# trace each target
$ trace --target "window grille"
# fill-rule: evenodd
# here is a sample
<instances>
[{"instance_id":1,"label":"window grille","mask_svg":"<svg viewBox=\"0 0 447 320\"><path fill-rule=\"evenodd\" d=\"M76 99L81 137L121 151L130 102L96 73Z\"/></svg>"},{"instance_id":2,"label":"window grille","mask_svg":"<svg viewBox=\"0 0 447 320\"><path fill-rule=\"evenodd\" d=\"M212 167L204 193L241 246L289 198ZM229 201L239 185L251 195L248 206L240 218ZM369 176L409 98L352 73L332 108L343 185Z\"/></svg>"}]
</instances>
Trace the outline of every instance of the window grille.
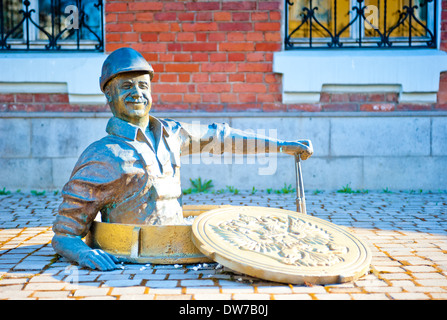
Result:
<instances>
[{"instance_id":1,"label":"window grille","mask_svg":"<svg viewBox=\"0 0 447 320\"><path fill-rule=\"evenodd\" d=\"M0 51L50 51L103 51L104 44L103 37L103 0L26 0L22 1L12 0L0 0Z\"/></svg>"},{"instance_id":2,"label":"window grille","mask_svg":"<svg viewBox=\"0 0 447 320\"><path fill-rule=\"evenodd\" d=\"M437 18L437 11L438 1L433 0L297 0L285 0L286 13L285 18L285 49L328 48L436 48Z\"/></svg>"}]
</instances>

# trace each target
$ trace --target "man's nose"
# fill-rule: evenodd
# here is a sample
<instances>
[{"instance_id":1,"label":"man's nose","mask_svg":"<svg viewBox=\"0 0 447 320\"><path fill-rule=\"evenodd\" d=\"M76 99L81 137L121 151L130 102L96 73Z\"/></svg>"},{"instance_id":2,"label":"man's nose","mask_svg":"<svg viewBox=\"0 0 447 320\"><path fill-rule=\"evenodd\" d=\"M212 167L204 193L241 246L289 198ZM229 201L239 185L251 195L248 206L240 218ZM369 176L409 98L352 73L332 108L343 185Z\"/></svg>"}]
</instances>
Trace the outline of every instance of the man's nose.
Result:
<instances>
[{"instance_id":1,"label":"man's nose","mask_svg":"<svg viewBox=\"0 0 447 320\"><path fill-rule=\"evenodd\" d=\"M141 90L138 86L134 86L132 89L131 96L134 98L138 98L142 96L142 88Z\"/></svg>"}]
</instances>

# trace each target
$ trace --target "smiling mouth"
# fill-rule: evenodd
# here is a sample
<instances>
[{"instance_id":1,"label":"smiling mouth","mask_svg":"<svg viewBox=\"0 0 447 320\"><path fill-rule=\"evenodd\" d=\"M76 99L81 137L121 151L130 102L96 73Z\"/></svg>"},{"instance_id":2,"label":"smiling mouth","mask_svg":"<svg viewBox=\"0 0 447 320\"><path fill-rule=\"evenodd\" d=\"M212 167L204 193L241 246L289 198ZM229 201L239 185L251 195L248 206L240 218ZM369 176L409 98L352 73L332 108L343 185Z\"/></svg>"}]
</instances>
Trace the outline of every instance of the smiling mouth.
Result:
<instances>
[{"instance_id":1,"label":"smiling mouth","mask_svg":"<svg viewBox=\"0 0 447 320\"><path fill-rule=\"evenodd\" d=\"M141 105L146 106L147 102L145 99L138 99L134 100L126 100L125 103L130 105L133 106L139 106Z\"/></svg>"}]
</instances>

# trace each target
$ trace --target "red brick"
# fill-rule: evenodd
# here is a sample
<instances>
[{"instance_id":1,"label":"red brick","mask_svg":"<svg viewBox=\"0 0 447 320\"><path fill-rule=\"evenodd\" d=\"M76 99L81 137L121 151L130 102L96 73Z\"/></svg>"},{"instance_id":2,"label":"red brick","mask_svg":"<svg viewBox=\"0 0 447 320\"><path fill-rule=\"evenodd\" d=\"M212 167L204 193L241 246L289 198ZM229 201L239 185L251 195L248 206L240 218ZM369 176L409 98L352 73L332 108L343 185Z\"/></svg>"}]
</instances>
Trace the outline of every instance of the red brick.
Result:
<instances>
[{"instance_id":1,"label":"red brick","mask_svg":"<svg viewBox=\"0 0 447 320\"><path fill-rule=\"evenodd\" d=\"M123 33L122 36L122 41L125 42L138 42L139 40L139 34L137 33Z\"/></svg>"},{"instance_id":2,"label":"red brick","mask_svg":"<svg viewBox=\"0 0 447 320\"><path fill-rule=\"evenodd\" d=\"M279 22L257 22L256 24L255 22L254 29L256 31L280 31L281 29L281 23Z\"/></svg>"},{"instance_id":3,"label":"red brick","mask_svg":"<svg viewBox=\"0 0 447 320\"><path fill-rule=\"evenodd\" d=\"M106 34L106 42L121 42L121 34L119 33L110 33Z\"/></svg>"},{"instance_id":4,"label":"red brick","mask_svg":"<svg viewBox=\"0 0 447 320\"><path fill-rule=\"evenodd\" d=\"M251 16L252 21L267 21L269 20L269 16L268 12L253 12L252 11Z\"/></svg>"},{"instance_id":5,"label":"red brick","mask_svg":"<svg viewBox=\"0 0 447 320\"><path fill-rule=\"evenodd\" d=\"M254 49L254 43L250 42L246 42L244 43L220 43L219 46L219 50L224 51L253 51Z\"/></svg>"},{"instance_id":6,"label":"red brick","mask_svg":"<svg viewBox=\"0 0 447 320\"><path fill-rule=\"evenodd\" d=\"M241 42L245 41L246 37L244 32L228 32L227 35L227 41L230 42Z\"/></svg>"},{"instance_id":7,"label":"red brick","mask_svg":"<svg viewBox=\"0 0 447 320\"><path fill-rule=\"evenodd\" d=\"M168 23L138 23L138 22L133 24L133 27L134 31L141 32L166 32L170 31L170 24Z\"/></svg>"},{"instance_id":8,"label":"red brick","mask_svg":"<svg viewBox=\"0 0 447 320\"><path fill-rule=\"evenodd\" d=\"M177 21L177 13L175 12L158 12L154 14L154 20L161 21Z\"/></svg>"},{"instance_id":9,"label":"red brick","mask_svg":"<svg viewBox=\"0 0 447 320\"><path fill-rule=\"evenodd\" d=\"M191 3L186 3L186 7L188 11L214 10L220 10L220 3L218 2L189 2Z\"/></svg>"},{"instance_id":10,"label":"red brick","mask_svg":"<svg viewBox=\"0 0 447 320\"><path fill-rule=\"evenodd\" d=\"M231 13L229 12L214 12L214 21L231 21Z\"/></svg>"},{"instance_id":11,"label":"red brick","mask_svg":"<svg viewBox=\"0 0 447 320\"><path fill-rule=\"evenodd\" d=\"M185 7L184 3L180 2L169 2L164 4L164 10L167 11L185 11Z\"/></svg>"},{"instance_id":12,"label":"red brick","mask_svg":"<svg viewBox=\"0 0 447 320\"><path fill-rule=\"evenodd\" d=\"M160 76L160 82L174 83L178 81L178 75L176 74L169 73L165 73L158 76Z\"/></svg>"},{"instance_id":13,"label":"red brick","mask_svg":"<svg viewBox=\"0 0 447 320\"><path fill-rule=\"evenodd\" d=\"M202 95L202 102L207 103L214 103L219 102L219 95L214 93L206 93Z\"/></svg>"},{"instance_id":14,"label":"red brick","mask_svg":"<svg viewBox=\"0 0 447 320\"><path fill-rule=\"evenodd\" d=\"M199 70L199 66L198 64L194 64L190 63L192 64L166 64L165 68L166 72L198 72Z\"/></svg>"},{"instance_id":15,"label":"red brick","mask_svg":"<svg viewBox=\"0 0 447 320\"><path fill-rule=\"evenodd\" d=\"M188 88L186 84L170 84L158 83L154 83L152 84L153 88L153 92L160 93L184 93L188 92Z\"/></svg>"},{"instance_id":16,"label":"red brick","mask_svg":"<svg viewBox=\"0 0 447 320\"><path fill-rule=\"evenodd\" d=\"M262 108L260 104L256 103L241 103L239 104L228 104L227 106L227 110L230 111L261 111Z\"/></svg>"},{"instance_id":17,"label":"red brick","mask_svg":"<svg viewBox=\"0 0 447 320\"><path fill-rule=\"evenodd\" d=\"M247 53L246 57L248 62L258 62L263 61L265 60L265 56L263 52L249 52L251 53Z\"/></svg>"},{"instance_id":18,"label":"red brick","mask_svg":"<svg viewBox=\"0 0 447 320\"><path fill-rule=\"evenodd\" d=\"M381 93L370 93L368 97L368 101L373 102L380 102L385 101L385 94Z\"/></svg>"},{"instance_id":19,"label":"red brick","mask_svg":"<svg viewBox=\"0 0 447 320\"><path fill-rule=\"evenodd\" d=\"M25 102L33 102L33 94L25 93L16 93L15 96L15 102L20 102L18 103Z\"/></svg>"},{"instance_id":20,"label":"red brick","mask_svg":"<svg viewBox=\"0 0 447 320\"><path fill-rule=\"evenodd\" d=\"M350 97L348 93L334 93L332 94L331 95L331 102L346 102L350 101Z\"/></svg>"},{"instance_id":21,"label":"red brick","mask_svg":"<svg viewBox=\"0 0 447 320\"><path fill-rule=\"evenodd\" d=\"M209 53L205 52L201 52L199 53L193 53L192 56L192 61L197 62L208 62L209 57Z\"/></svg>"},{"instance_id":22,"label":"red brick","mask_svg":"<svg viewBox=\"0 0 447 320\"><path fill-rule=\"evenodd\" d=\"M203 12L197 12L196 15L196 21L213 21L213 13L211 12L205 11Z\"/></svg>"},{"instance_id":23,"label":"red brick","mask_svg":"<svg viewBox=\"0 0 447 320\"><path fill-rule=\"evenodd\" d=\"M159 41L166 42L174 42L176 38L176 34L171 32L166 32L164 33L160 33L159 36Z\"/></svg>"},{"instance_id":24,"label":"red brick","mask_svg":"<svg viewBox=\"0 0 447 320\"><path fill-rule=\"evenodd\" d=\"M288 111L295 111L314 112L318 112L322 111L322 107L321 104L292 104L287 106Z\"/></svg>"},{"instance_id":25,"label":"red brick","mask_svg":"<svg viewBox=\"0 0 447 320\"><path fill-rule=\"evenodd\" d=\"M183 102L183 95L177 94L161 94L160 97L160 101L161 103L166 102L172 103L173 102Z\"/></svg>"},{"instance_id":26,"label":"red brick","mask_svg":"<svg viewBox=\"0 0 447 320\"><path fill-rule=\"evenodd\" d=\"M246 36L247 41L251 41L260 42L265 40L264 33L262 32L248 32L247 31Z\"/></svg>"},{"instance_id":27,"label":"red brick","mask_svg":"<svg viewBox=\"0 0 447 320\"><path fill-rule=\"evenodd\" d=\"M217 43L185 43L182 45L183 51L208 51L217 51Z\"/></svg>"},{"instance_id":28,"label":"red brick","mask_svg":"<svg viewBox=\"0 0 447 320\"><path fill-rule=\"evenodd\" d=\"M234 103L238 102L238 94L228 93L222 93L221 96L221 102L224 103Z\"/></svg>"},{"instance_id":29,"label":"red brick","mask_svg":"<svg viewBox=\"0 0 447 320\"><path fill-rule=\"evenodd\" d=\"M127 12L127 3L110 3L106 2L105 6L105 10L107 13L108 14L110 12Z\"/></svg>"},{"instance_id":30,"label":"red brick","mask_svg":"<svg viewBox=\"0 0 447 320\"><path fill-rule=\"evenodd\" d=\"M225 73L214 73L210 74L210 81L213 82L226 82L227 80L227 74Z\"/></svg>"},{"instance_id":31,"label":"red brick","mask_svg":"<svg viewBox=\"0 0 447 320\"><path fill-rule=\"evenodd\" d=\"M150 53L157 52L166 52L167 50L167 44L165 43L157 43L145 42L142 42L134 44L131 46L136 50L140 52L152 52Z\"/></svg>"},{"instance_id":32,"label":"red brick","mask_svg":"<svg viewBox=\"0 0 447 320\"><path fill-rule=\"evenodd\" d=\"M66 104L52 103L54 104L49 104L45 105L45 111L54 112L79 112L80 110L80 106L78 105L70 104Z\"/></svg>"},{"instance_id":33,"label":"red brick","mask_svg":"<svg viewBox=\"0 0 447 320\"><path fill-rule=\"evenodd\" d=\"M200 103L201 101L201 95L199 94L185 94L184 97L184 102L191 103Z\"/></svg>"},{"instance_id":34,"label":"red brick","mask_svg":"<svg viewBox=\"0 0 447 320\"><path fill-rule=\"evenodd\" d=\"M200 23L184 23L182 24L183 30L188 32L189 31L193 32L196 31L216 31L218 30L218 26L216 22L204 22Z\"/></svg>"},{"instance_id":35,"label":"red brick","mask_svg":"<svg viewBox=\"0 0 447 320\"><path fill-rule=\"evenodd\" d=\"M14 102L14 94L0 94L0 103L13 102ZM46 98L48 95L45 94Z\"/></svg>"},{"instance_id":36,"label":"red brick","mask_svg":"<svg viewBox=\"0 0 447 320\"><path fill-rule=\"evenodd\" d=\"M68 103L69 101L68 94L51 94L50 96L51 102L64 103Z\"/></svg>"},{"instance_id":37,"label":"red brick","mask_svg":"<svg viewBox=\"0 0 447 320\"><path fill-rule=\"evenodd\" d=\"M177 34L177 41L184 42L190 42L195 40L195 33L191 32L181 32Z\"/></svg>"},{"instance_id":38,"label":"red brick","mask_svg":"<svg viewBox=\"0 0 447 320\"><path fill-rule=\"evenodd\" d=\"M222 5L222 9L223 11L230 10L255 10L256 8L256 1L235 1L233 2L223 2Z\"/></svg>"},{"instance_id":39,"label":"red brick","mask_svg":"<svg viewBox=\"0 0 447 320\"><path fill-rule=\"evenodd\" d=\"M129 2L129 11L159 11L163 9L163 3L161 2Z\"/></svg>"},{"instance_id":40,"label":"red brick","mask_svg":"<svg viewBox=\"0 0 447 320\"><path fill-rule=\"evenodd\" d=\"M147 32L145 33L140 33L141 39L144 42L153 42L158 41L158 33Z\"/></svg>"},{"instance_id":41,"label":"red brick","mask_svg":"<svg viewBox=\"0 0 447 320\"><path fill-rule=\"evenodd\" d=\"M396 106L396 110L401 111L428 111L433 109L433 105L431 104L413 104L407 103L409 104L397 104Z\"/></svg>"},{"instance_id":42,"label":"red brick","mask_svg":"<svg viewBox=\"0 0 447 320\"><path fill-rule=\"evenodd\" d=\"M236 73L234 74L229 74L229 82L244 82L245 80L245 74L241 73Z\"/></svg>"},{"instance_id":43,"label":"red brick","mask_svg":"<svg viewBox=\"0 0 447 320\"><path fill-rule=\"evenodd\" d=\"M219 31L252 31L253 29L253 25L252 23L242 22L222 22L224 23L219 23L218 28L219 26Z\"/></svg>"},{"instance_id":44,"label":"red brick","mask_svg":"<svg viewBox=\"0 0 447 320\"><path fill-rule=\"evenodd\" d=\"M354 102L363 102L368 101L368 94L366 93L350 93L348 94L349 98L349 101Z\"/></svg>"},{"instance_id":45,"label":"red brick","mask_svg":"<svg viewBox=\"0 0 447 320\"><path fill-rule=\"evenodd\" d=\"M213 63L203 64L202 67L202 72L235 72L237 68L235 63L222 63L216 62L218 63Z\"/></svg>"},{"instance_id":46,"label":"red brick","mask_svg":"<svg viewBox=\"0 0 447 320\"><path fill-rule=\"evenodd\" d=\"M322 105L323 111L357 111L358 107L359 106L355 103L331 103L327 104L324 104Z\"/></svg>"},{"instance_id":47,"label":"red brick","mask_svg":"<svg viewBox=\"0 0 447 320\"><path fill-rule=\"evenodd\" d=\"M209 80L209 74L207 73L194 73L192 76L192 81L195 82L208 82Z\"/></svg>"},{"instance_id":48,"label":"red brick","mask_svg":"<svg viewBox=\"0 0 447 320\"><path fill-rule=\"evenodd\" d=\"M189 74L180 74L178 75L179 81L180 82L190 82L191 75Z\"/></svg>"},{"instance_id":49,"label":"red brick","mask_svg":"<svg viewBox=\"0 0 447 320\"><path fill-rule=\"evenodd\" d=\"M271 72L272 70L272 64L268 63L240 63L238 66L238 71L241 72Z\"/></svg>"},{"instance_id":50,"label":"red brick","mask_svg":"<svg viewBox=\"0 0 447 320\"><path fill-rule=\"evenodd\" d=\"M239 97L239 102L244 103L252 103L257 102L257 95L254 93L240 93L238 99Z\"/></svg>"},{"instance_id":51,"label":"red brick","mask_svg":"<svg viewBox=\"0 0 447 320\"><path fill-rule=\"evenodd\" d=\"M221 61L219 62L226 61L227 61L227 54L225 53L211 53L210 56L210 61L212 62L216 62Z\"/></svg>"},{"instance_id":52,"label":"red brick","mask_svg":"<svg viewBox=\"0 0 447 320\"><path fill-rule=\"evenodd\" d=\"M287 110L287 106L285 104L279 103L265 103L263 104L262 105L262 111L267 112L283 112Z\"/></svg>"},{"instance_id":53,"label":"red brick","mask_svg":"<svg viewBox=\"0 0 447 320\"><path fill-rule=\"evenodd\" d=\"M116 24L107 24L106 27L106 32L128 32L132 31L132 27L130 24L126 23L118 23Z\"/></svg>"},{"instance_id":54,"label":"red brick","mask_svg":"<svg viewBox=\"0 0 447 320\"><path fill-rule=\"evenodd\" d=\"M262 73L247 73L246 76L246 82L251 83L261 83L263 82L264 74Z\"/></svg>"},{"instance_id":55,"label":"red brick","mask_svg":"<svg viewBox=\"0 0 447 320\"><path fill-rule=\"evenodd\" d=\"M208 93L206 92L215 93L230 92L231 90L231 84L224 84L221 83L217 84L197 84L197 92Z\"/></svg>"},{"instance_id":56,"label":"red brick","mask_svg":"<svg viewBox=\"0 0 447 320\"><path fill-rule=\"evenodd\" d=\"M232 15L232 21L250 21L250 12L233 12Z\"/></svg>"},{"instance_id":57,"label":"red brick","mask_svg":"<svg viewBox=\"0 0 447 320\"><path fill-rule=\"evenodd\" d=\"M277 42L281 42L281 33L279 32L265 32L265 41Z\"/></svg>"},{"instance_id":58,"label":"red brick","mask_svg":"<svg viewBox=\"0 0 447 320\"><path fill-rule=\"evenodd\" d=\"M195 19L195 13L189 12L180 12L182 13L178 13L178 20L181 21L194 21Z\"/></svg>"},{"instance_id":59,"label":"red brick","mask_svg":"<svg viewBox=\"0 0 447 320\"><path fill-rule=\"evenodd\" d=\"M247 54L241 53L229 53L228 56L228 61L245 61L246 55Z\"/></svg>"},{"instance_id":60,"label":"red brick","mask_svg":"<svg viewBox=\"0 0 447 320\"><path fill-rule=\"evenodd\" d=\"M189 54L184 54L178 53L174 55L174 62L190 62L191 60L191 55Z\"/></svg>"},{"instance_id":61,"label":"red brick","mask_svg":"<svg viewBox=\"0 0 447 320\"><path fill-rule=\"evenodd\" d=\"M373 112L385 112L394 111L395 109L395 104L379 103L375 103L371 104L364 104L360 105L360 111Z\"/></svg>"},{"instance_id":62,"label":"red brick","mask_svg":"<svg viewBox=\"0 0 447 320\"><path fill-rule=\"evenodd\" d=\"M266 2L259 2L258 5L258 10L276 10L280 9L282 5L282 1L270 1Z\"/></svg>"},{"instance_id":63,"label":"red brick","mask_svg":"<svg viewBox=\"0 0 447 320\"><path fill-rule=\"evenodd\" d=\"M263 93L267 91L266 85L264 84L258 84L240 83L237 83L233 84L233 92L248 93L252 92L257 93Z\"/></svg>"},{"instance_id":64,"label":"red brick","mask_svg":"<svg viewBox=\"0 0 447 320\"><path fill-rule=\"evenodd\" d=\"M220 112L224 110L224 106L221 104L212 104L206 103L208 104L197 104L192 106L191 109L195 111L218 112Z\"/></svg>"},{"instance_id":65,"label":"red brick","mask_svg":"<svg viewBox=\"0 0 447 320\"><path fill-rule=\"evenodd\" d=\"M435 110L440 110L447 111L447 104L436 104L434 107Z\"/></svg>"}]
</instances>

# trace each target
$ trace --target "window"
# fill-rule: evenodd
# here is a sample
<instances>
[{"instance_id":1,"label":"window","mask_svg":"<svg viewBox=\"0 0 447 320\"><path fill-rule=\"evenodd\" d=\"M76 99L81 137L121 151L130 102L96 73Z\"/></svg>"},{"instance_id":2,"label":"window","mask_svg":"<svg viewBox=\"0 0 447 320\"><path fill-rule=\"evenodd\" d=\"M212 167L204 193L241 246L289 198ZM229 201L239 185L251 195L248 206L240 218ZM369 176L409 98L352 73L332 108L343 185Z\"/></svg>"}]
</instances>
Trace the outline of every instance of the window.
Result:
<instances>
[{"instance_id":1,"label":"window","mask_svg":"<svg viewBox=\"0 0 447 320\"><path fill-rule=\"evenodd\" d=\"M103 5L102 0L27 0L23 1L11 0L0 0L1 9L0 14L0 51L30 50L61 51L79 50L103 51Z\"/></svg>"},{"instance_id":2,"label":"window","mask_svg":"<svg viewBox=\"0 0 447 320\"><path fill-rule=\"evenodd\" d=\"M334 0L330 1L324 0L286 0L285 49L320 48L394 48L399 47L436 48L436 22L437 0Z\"/></svg>"}]
</instances>

